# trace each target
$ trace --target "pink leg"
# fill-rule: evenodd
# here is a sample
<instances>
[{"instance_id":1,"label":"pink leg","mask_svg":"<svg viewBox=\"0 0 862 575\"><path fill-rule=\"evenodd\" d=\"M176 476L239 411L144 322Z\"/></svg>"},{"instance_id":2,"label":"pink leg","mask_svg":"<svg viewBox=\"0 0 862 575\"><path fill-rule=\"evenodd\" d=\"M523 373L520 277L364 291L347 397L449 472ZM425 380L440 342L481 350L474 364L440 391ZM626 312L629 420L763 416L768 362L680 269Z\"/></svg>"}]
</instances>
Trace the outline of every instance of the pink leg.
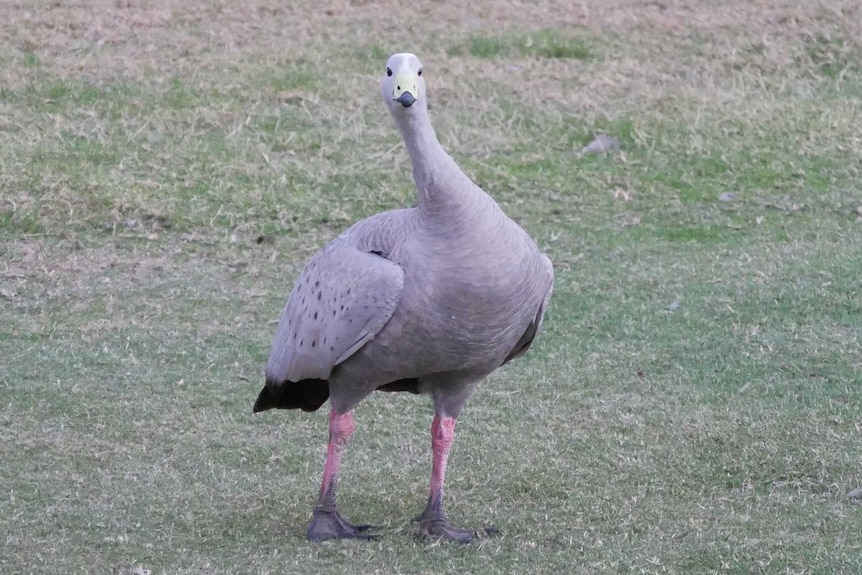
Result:
<instances>
[{"instance_id":1,"label":"pink leg","mask_svg":"<svg viewBox=\"0 0 862 575\"><path fill-rule=\"evenodd\" d=\"M424 511L417 519L420 523L419 537L440 538L463 543L468 543L474 540L477 532L471 529L461 529L449 525L446 519L442 503L446 470L449 454L455 435L455 418L442 416L438 413L434 418L431 428L433 460L428 502ZM497 531L489 527L478 532L487 535L493 534Z\"/></svg>"},{"instance_id":2,"label":"pink leg","mask_svg":"<svg viewBox=\"0 0 862 575\"><path fill-rule=\"evenodd\" d=\"M350 538L373 539L376 537L365 533L371 526L367 525L353 525L343 518L337 508L336 498L337 482L343 451L355 428L351 412L340 414L333 410L330 415L329 438L327 454L318 502L314 510L311 522L307 532L308 538L313 541L319 541L336 538Z\"/></svg>"},{"instance_id":3,"label":"pink leg","mask_svg":"<svg viewBox=\"0 0 862 575\"><path fill-rule=\"evenodd\" d=\"M330 507L335 508L336 504L336 494L337 478L340 468L343 450L355 429L351 411L342 415L331 409L330 417L329 440L327 454L319 497L318 506L326 508Z\"/></svg>"},{"instance_id":4,"label":"pink leg","mask_svg":"<svg viewBox=\"0 0 862 575\"><path fill-rule=\"evenodd\" d=\"M455 425L457 421L453 418L445 417L441 419L439 415L435 415L431 429L433 455L429 499L429 506L433 501L433 506L442 514L442 500L446 469L450 450L455 437Z\"/></svg>"}]
</instances>

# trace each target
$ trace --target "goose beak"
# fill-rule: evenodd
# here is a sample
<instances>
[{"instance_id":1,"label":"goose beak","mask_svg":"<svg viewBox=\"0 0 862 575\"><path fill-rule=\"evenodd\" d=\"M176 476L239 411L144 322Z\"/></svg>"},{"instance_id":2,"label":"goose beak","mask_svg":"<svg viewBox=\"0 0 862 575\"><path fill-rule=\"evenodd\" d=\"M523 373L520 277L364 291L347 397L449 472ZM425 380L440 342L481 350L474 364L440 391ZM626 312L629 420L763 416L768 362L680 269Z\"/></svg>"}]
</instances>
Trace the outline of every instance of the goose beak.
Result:
<instances>
[{"instance_id":1,"label":"goose beak","mask_svg":"<svg viewBox=\"0 0 862 575\"><path fill-rule=\"evenodd\" d=\"M409 108L416 102L418 94L418 83L416 74L404 72L396 74L393 86L393 93L392 98L403 106Z\"/></svg>"},{"instance_id":2,"label":"goose beak","mask_svg":"<svg viewBox=\"0 0 862 575\"><path fill-rule=\"evenodd\" d=\"M411 107L415 103L416 99L409 91L405 91L397 98L394 100L400 103L405 107Z\"/></svg>"}]
</instances>

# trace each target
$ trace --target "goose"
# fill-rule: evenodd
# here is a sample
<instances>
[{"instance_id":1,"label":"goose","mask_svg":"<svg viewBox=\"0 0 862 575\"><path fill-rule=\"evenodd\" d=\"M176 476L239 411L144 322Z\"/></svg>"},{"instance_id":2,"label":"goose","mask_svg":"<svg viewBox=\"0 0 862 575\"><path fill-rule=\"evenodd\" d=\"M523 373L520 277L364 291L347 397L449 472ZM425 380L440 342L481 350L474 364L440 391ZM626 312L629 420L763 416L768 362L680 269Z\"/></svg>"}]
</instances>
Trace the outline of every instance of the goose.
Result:
<instances>
[{"instance_id":1,"label":"goose","mask_svg":"<svg viewBox=\"0 0 862 575\"><path fill-rule=\"evenodd\" d=\"M496 531L492 528L464 529L449 524L443 506L444 479L458 416L479 383L500 366L524 354L540 330L553 285L553 266L527 233L501 210L500 206L465 174L440 145L430 122L422 63L413 53L397 53L388 58L381 84L381 96L407 147L418 197L417 206L383 212L359 221L323 247L307 262L285 304L265 369L265 384L252 408L255 413L275 408L314 411L330 400L329 439L319 496L306 532L311 541L342 538L375 539L371 525L353 525L337 509L336 492L342 456L355 427L352 412L359 402L374 391L424 393L431 397L435 412L431 428L432 464L428 501L418 518L418 536L467 543Z\"/></svg>"}]
</instances>

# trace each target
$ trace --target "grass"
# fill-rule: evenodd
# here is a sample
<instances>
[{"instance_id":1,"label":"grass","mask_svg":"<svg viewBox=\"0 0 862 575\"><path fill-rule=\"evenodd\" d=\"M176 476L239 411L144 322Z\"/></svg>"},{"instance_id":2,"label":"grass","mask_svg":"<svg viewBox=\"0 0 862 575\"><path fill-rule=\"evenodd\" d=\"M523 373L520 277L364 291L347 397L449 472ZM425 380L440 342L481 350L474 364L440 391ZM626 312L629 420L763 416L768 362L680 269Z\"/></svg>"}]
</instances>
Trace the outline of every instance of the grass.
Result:
<instances>
[{"instance_id":1,"label":"grass","mask_svg":"<svg viewBox=\"0 0 862 575\"><path fill-rule=\"evenodd\" d=\"M484 59L494 59L504 57L532 57L542 59L576 59L583 60L592 56L591 51L584 39L560 30L540 30L529 34L512 36L508 35L498 36L488 35L483 33L471 35L465 45L457 44L450 47L447 52L451 56L462 56L466 53L475 58Z\"/></svg>"},{"instance_id":2,"label":"grass","mask_svg":"<svg viewBox=\"0 0 862 575\"><path fill-rule=\"evenodd\" d=\"M379 3L119 3L98 0L84 4L2 4L0 10L0 179L0 573L848 573L862 572L862 505L849 494L862 485L859 271L862 267L860 69L862 12L851 0L803 4L772 1L634 3L624 0L581 7L549 0L521 5L499 2L430 4L410 13ZM541 337L527 356L491 376L467 405L453 452L446 499L455 524L498 526L502 535L465 548L414 540L410 520L424 505L430 463L428 398L379 394L356 409L358 428L345 458L340 504L349 518L383 525L381 541L308 544L303 534L317 490L325 448L326 418L319 413L250 414L278 314L304 259L356 219L415 201L406 154L376 92L384 57L404 49L423 57L435 126L446 149L534 236L556 265L555 294ZM597 132L619 138L622 150L607 155L578 155Z\"/></svg>"}]
</instances>

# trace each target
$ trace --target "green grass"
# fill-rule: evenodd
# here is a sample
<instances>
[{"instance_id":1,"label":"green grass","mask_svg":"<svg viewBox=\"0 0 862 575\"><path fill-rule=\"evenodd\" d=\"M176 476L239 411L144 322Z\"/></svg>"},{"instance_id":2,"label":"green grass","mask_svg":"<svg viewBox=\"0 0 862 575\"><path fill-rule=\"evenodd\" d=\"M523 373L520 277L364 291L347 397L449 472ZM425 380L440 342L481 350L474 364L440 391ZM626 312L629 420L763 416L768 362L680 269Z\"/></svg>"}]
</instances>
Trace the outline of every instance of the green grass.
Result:
<instances>
[{"instance_id":1,"label":"green grass","mask_svg":"<svg viewBox=\"0 0 862 575\"><path fill-rule=\"evenodd\" d=\"M593 54L586 40L582 37L572 36L570 31L548 29L521 35L491 35L483 33L472 34L465 43L461 43L450 46L447 52L451 56L461 56L466 53L475 58L484 59L492 59L517 56L550 59L573 59L582 60L590 58Z\"/></svg>"},{"instance_id":2,"label":"green grass","mask_svg":"<svg viewBox=\"0 0 862 575\"><path fill-rule=\"evenodd\" d=\"M0 6L0 120L0 570L4 573L847 573L862 572L862 505L848 496L862 485L860 445L862 206L860 8L850 0L799 6L774 1L591 5L589 11L556 3L433 3L413 13L372 3L273 3L176 5ZM555 294L541 336L526 357L493 374L470 401L460 422L447 481L448 512L454 524L498 526L503 535L464 547L415 540L411 520L424 506L429 471L431 407L426 397L379 394L360 404L340 486L341 509L350 519L382 525L381 541L309 544L304 537L325 453L326 417L321 413L250 413L280 310L306 257L358 218L414 203L409 161L377 92L386 55L405 49L423 57L436 133L452 156L529 231L556 264ZM579 156L597 132L619 139L619 152Z\"/></svg>"}]
</instances>

